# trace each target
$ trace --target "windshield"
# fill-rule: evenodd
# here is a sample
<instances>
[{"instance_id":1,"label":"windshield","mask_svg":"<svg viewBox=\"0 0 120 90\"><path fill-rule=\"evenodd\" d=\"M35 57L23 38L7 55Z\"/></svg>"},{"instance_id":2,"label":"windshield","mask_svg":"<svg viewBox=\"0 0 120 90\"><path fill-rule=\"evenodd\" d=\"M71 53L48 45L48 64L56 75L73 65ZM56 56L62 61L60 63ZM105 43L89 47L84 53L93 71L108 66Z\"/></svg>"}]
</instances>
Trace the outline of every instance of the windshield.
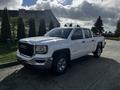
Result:
<instances>
[{"instance_id":1,"label":"windshield","mask_svg":"<svg viewBox=\"0 0 120 90\"><path fill-rule=\"evenodd\" d=\"M52 37L58 37L62 38L67 39L69 35L72 30L72 27L71 29L69 28L70 29L66 28L62 29L64 28L60 29L54 29L48 32L45 36Z\"/></svg>"}]
</instances>

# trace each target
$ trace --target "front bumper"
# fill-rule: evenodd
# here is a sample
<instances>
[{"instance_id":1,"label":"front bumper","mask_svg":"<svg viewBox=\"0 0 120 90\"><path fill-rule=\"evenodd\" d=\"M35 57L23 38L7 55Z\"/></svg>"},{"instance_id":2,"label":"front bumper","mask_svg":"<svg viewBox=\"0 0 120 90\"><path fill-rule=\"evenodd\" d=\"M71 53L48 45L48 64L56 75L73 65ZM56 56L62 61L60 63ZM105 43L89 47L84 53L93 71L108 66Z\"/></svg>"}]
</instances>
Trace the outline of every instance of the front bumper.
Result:
<instances>
[{"instance_id":1,"label":"front bumper","mask_svg":"<svg viewBox=\"0 0 120 90\"><path fill-rule=\"evenodd\" d=\"M21 64L26 65L27 65L38 68L49 69L51 68L53 59L51 57L43 58L37 58L39 57L35 58L35 57L31 59L29 57L29 60L27 57L23 56L17 55L17 59ZM27 59L25 59L26 57Z\"/></svg>"}]
</instances>

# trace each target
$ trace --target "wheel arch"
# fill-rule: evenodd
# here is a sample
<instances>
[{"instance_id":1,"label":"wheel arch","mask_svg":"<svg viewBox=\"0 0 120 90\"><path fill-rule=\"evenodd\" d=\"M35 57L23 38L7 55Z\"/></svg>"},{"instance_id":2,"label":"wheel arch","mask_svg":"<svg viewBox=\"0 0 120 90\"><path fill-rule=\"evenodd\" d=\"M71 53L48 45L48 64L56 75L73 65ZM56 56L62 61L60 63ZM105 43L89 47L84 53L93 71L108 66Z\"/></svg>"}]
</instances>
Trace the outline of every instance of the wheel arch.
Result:
<instances>
[{"instance_id":1,"label":"wheel arch","mask_svg":"<svg viewBox=\"0 0 120 90\"><path fill-rule=\"evenodd\" d=\"M61 49L54 51L52 57L58 56L59 54L64 53L68 55L69 61L71 58L71 53L69 48L63 48L65 49Z\"/></svg>"},{"instance_id":2,"label":"wheel arch","mask_svg":"<svg viewBox=\"0 0 120 90\"><path fill-rule=\"evenodd\" d=\"M98 42L97 46L100 46L102 48L103 43L102 42Z\"/></svg>"},{"instance_id":3,"label":"wheel arch","mask_svg":"<svg viewBox=\"0 0 120 90\"><path fill-rule=\"evenodd\" d=\"M103 53L103 43L102 42L98 42L96 49L99 47L100 47L102 51Z\"/></svg>"}]
</instances>

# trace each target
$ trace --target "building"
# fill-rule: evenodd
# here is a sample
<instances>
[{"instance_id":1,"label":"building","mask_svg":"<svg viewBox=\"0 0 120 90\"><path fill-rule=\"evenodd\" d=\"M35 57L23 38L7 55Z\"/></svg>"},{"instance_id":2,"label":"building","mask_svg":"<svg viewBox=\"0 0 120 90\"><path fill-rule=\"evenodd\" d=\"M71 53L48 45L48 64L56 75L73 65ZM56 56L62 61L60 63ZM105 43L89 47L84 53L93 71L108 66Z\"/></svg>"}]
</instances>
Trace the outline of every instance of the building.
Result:
<instances>
[{"instance_id":1,"label":"building","mask_svg":"<svg viewBox=\"0 0 120 90\"><path fill-rule=\"evenodd\" d=\"M22 17L24 19L28 18L27 19L33 18L35 21L36 32L38 35L40 20L43 19L44 19L46 24L46 25L47 30L51 21L52 21L54 25L54 27L59 27L60 25L60 24L57 19L54 15L51 10L30 10L21 9L17 10L8 10L9 17ZM2 12L3 10L0 10L0 18L2 14Z\"/></svg>"}]
</instances>

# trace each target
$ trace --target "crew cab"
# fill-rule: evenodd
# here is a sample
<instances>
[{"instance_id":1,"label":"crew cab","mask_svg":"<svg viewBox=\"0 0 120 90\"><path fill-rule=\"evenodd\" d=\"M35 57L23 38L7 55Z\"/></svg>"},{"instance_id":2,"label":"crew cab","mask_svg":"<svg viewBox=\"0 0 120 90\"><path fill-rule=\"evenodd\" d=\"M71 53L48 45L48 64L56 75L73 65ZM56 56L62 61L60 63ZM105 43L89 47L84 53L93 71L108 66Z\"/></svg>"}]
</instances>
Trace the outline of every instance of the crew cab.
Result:
<instances>
[{"instance_id":1,"label":"crew cab","mask_svg":"<svg viewBox=\"0 0 120 90\"><path fill-rule=\"evenodd\" d=\"M67 69L71 60L74 60L81 57L86 55L90 53L94 53L93 54L96 58L100 57L102 52L105 45L105 41L104 37L100 36L94 36L91 30L87 29L88 28L74 27L66 27L64 28L55 28L46 33L44 36L33 37L21 39L19 42L19 44L17 52L17 60L22 64L25 66L28 65L32 67L35 67L45 69L51 69L54 73L59 75L60 74L64 73Z\"/></svg>"}]
</instances>

